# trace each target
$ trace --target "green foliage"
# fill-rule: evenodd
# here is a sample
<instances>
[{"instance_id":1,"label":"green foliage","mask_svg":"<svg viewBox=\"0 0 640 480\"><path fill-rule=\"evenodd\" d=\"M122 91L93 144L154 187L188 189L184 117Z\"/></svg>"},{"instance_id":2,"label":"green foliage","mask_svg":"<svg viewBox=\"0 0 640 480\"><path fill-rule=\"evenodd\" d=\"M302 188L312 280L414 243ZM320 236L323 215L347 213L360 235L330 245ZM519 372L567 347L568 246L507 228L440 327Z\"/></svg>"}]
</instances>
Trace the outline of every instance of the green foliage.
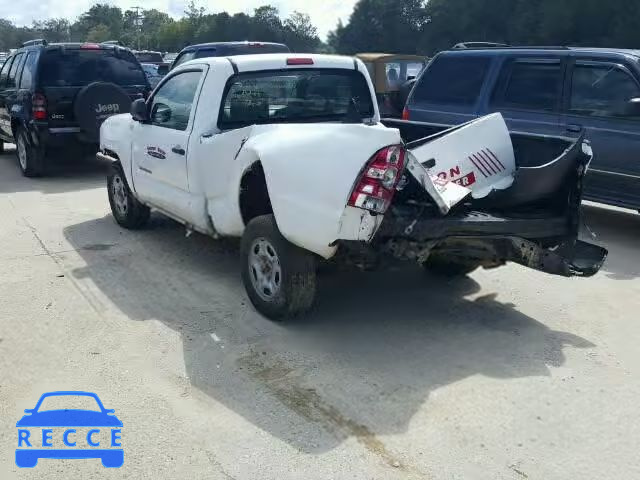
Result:
<instances>
[{"instance_id":1,"label":"green foliage","mask_svg":"<svg viewBox=\"0 0 640 480\"><path fill-rule=\"evenodd\" d=\"M189 44L218 41L250 40L280 42L287 43L293 51L316 51L322 43L308 15L296 11L286 19L281 19L277 7L265 5L255 9L253 15L241 13L232 16L225 12L210 14L193 0L186 7L183 18L175 21L166 13L153 9L139 11L125 10L106 4L96 3L73 23L65 19L57 19L34 23L32 27L16 27L10 21L0 19L0 51L16 48L24 41L35 38L44 38L51 42L70 41L93 41L117 40L133 48L137 48L139 42L141 48L164 51L178 51Z\"/></svg>"},{"instance_id":2,"label":"green foliage","mask_svg":"<svg viewBox=\"0 0 640 480\"><path fill-rule=\"evenodd\" d=\"M328 37L329 46L339 53L350 53L374 51L431 54L463 41L488 41L520 45L555 45L600 46L627 48L640 48L640 2L623 0L497 0L359 0L347 24L340 24Z\"/></svg>"},{"instance_id":3,"label":"green foliage","mask_svg":"<svg viewBox=\"0 0 640 480\"><path fill-rule=\"evenodd\" d=\"M320 41L316 28L307 14L296 12L282 19L276 6L266 5L256 8L251 15L243 13L231 15L226 12L210 14L196 1L191 0L186 7L183 18L175 20L165 13L154 9L137 11L120 9L107 3L96 3L74 22L62 18L35 22L29 27L17 27L8 20L0 19L0 52L17 47L24 41L35 38L45 38L51 42L118 40L135 49L139 42L141 48L165 51L177 51L189 44L217 41L250 40L286 43L294 51L318 51L332 53L386 52L432 54L462 41L491 41L519 45L578 45L640 48L640 2L628 0L471 0L358 0L348 23L339 22L335 30L329 33L326 44Z\"/></svg>"}]
</instances>

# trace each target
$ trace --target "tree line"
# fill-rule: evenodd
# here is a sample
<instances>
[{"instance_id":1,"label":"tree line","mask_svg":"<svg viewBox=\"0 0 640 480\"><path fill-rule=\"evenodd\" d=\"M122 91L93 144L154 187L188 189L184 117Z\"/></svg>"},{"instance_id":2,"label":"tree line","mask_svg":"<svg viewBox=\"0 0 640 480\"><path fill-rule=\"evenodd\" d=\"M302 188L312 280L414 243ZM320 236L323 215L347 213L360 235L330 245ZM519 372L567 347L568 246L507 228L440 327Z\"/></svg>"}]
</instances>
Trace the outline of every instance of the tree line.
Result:
<instances>
[{"instance_id":1,"label":"tree line","mask_svg":"<svg viewBox=\"0 0 640 480\"><path fill-rule=\"evenodd\" d=\"M294 51L315 51L348 54L372 51L429 55L463 41L488 41L518 45L562 45L640 48L640 2L628 0L472 0L359 0L346 24L340 21L324 43L321 39L308 14L296 12L283 19L275 6L267 5L255 9L252 14L209 13L192 0L181 19L173 19L167 13L152 9L139 11L125 10L106 4L95 4L75 21L56 19L34 22L30 27L20 27L0 18L0 51L15 48L25 41L34 38L45 38L50 41L94 41L118 40L127 46L164 51L177 51L189 44L212 41L253 40L285 43Z\"/></svg>"},{"instance_id":2,"label":"tree line","mask_svg":"<svg viewBox=\"0 0 640 480\"><path fill-rule=\"evenodd\" d=\"M346 54L368 51L379 51L395 53L413 53L429 55L450 47L460 42L485 41L518 45L553 45L634 48L640 48L640 2L635 0L393 0L359 0L347 24L339 24L328 38L329 46L335 51Z\"/></svg>"},{"instance_id":3,"label":"tree line","mask_svg":"<svg viewBox=\"0 0 640 480\"><path fill-rule=\"evenodd\" d=\"M27 27L19 27L5 19L0 19L0 51L16 48L26 41L35 38L43 38L50 42L100 42L116 40L129 47L154 50L175 52L190 44L217 41L252 40L285 43L294 51L318 51L322 44L308 14L295 12L282 20L276 7L267 5L256 8L251 15L243 13L231 15L226 12L210 14L193 1L188 5L183 17L177 20L156 9L142 10L124 10L108 4L95 4L74 22L61 18L38 21Z\"/></svg>"}]
</instances>

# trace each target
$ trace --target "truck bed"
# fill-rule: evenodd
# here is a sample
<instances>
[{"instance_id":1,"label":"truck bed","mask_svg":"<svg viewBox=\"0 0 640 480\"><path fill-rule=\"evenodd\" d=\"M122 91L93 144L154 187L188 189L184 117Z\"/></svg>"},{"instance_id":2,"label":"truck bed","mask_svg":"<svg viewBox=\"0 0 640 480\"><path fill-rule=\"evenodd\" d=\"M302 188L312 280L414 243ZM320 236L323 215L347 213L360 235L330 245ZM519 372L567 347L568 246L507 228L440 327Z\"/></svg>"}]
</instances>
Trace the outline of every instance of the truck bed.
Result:
<instances>
[{"instance_id":1,"label":"truck bed","mask_svg":"<svg viewBox=\"0 0 640 480\"><path fill-rule=\"evenodd\" d=\"M376 236L378 246L398 256L423 259L434 253L485 266L496 266L512 261L549 273L567 276L587 276L595 274L601 267L607 255L607 250L577 240L581 221L582 182L592 156L589 145L580 140L557 137L512 133L511 137L517 166L513 185L505 190L495 191L481 199L468 198L444 216L424 189L414 178L407 175L407 183L398 193ZM398 128L409 149L434 140L452 131L448 126L385 119L383 123L389 127Z\"/></svg>"}]
</instances>

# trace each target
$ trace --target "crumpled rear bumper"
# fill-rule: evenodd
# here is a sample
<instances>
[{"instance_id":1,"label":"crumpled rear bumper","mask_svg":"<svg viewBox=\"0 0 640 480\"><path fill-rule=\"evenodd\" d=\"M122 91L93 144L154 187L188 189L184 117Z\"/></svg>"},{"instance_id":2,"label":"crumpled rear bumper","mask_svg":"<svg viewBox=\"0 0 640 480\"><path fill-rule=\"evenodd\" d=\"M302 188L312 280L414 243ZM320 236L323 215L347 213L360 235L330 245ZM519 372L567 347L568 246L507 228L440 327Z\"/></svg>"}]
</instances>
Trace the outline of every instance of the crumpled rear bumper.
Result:
<instances>
[{"instance_id":1,"label":"crumpled rear bumper","mask_svg":"<svg viewBox=\"0 0 640 480\"><path fill-rule=\"evenodd\" d=\"M599 246L578 240L573 245L563 245L554 249L547 249L536 243L518 237L507 237L492 239L483 238L483 242L491 242L493 248L502 260L509 261L550 274L568 277L590 277L596 274L602 268L609 251Z\"/></svg>"}]
</instances>

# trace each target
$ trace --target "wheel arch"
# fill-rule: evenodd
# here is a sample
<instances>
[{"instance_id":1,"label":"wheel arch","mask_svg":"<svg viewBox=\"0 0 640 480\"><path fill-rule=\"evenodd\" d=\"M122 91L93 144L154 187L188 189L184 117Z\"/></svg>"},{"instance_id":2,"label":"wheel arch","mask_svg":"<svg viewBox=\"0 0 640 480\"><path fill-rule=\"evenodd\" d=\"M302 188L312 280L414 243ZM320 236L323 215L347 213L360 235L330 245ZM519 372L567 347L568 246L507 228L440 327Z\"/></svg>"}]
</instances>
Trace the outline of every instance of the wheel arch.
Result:
<instances>
[{"instance_id":1,"label":"wheel arch","mask_svg":"<svg viewBox=\"0 0 640 480\"><path fill-rule=\"evenodd\" d=\"M274 214L263 165L259 158L258 158L245 169L241 176L238 196L239 208L242 219L245 226L253 219L263 215Z\"/></svg>"}]
</instances>

